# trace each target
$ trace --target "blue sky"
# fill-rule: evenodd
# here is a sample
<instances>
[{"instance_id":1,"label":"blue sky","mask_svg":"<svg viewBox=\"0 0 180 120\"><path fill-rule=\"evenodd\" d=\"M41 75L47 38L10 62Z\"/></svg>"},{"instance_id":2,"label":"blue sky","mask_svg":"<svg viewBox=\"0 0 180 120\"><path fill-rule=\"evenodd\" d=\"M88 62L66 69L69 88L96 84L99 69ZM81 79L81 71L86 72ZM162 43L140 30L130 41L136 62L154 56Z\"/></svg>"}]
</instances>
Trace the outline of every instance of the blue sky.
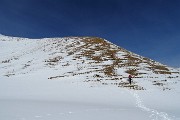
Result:
<instances>
[{"instance_id":1,"label":"blue sky","mask_svg":"<svg viewBox=\"0 0 180 120\"><path fill-rule=\"evenodd\" d=\"M76 36L96 36L104 38L126 49L141 55L171 66L180 67L180 1L178 0L0 0L0 33L4 35L22 37L34 38L53 37Z\"/></svg>"}]
</instances>

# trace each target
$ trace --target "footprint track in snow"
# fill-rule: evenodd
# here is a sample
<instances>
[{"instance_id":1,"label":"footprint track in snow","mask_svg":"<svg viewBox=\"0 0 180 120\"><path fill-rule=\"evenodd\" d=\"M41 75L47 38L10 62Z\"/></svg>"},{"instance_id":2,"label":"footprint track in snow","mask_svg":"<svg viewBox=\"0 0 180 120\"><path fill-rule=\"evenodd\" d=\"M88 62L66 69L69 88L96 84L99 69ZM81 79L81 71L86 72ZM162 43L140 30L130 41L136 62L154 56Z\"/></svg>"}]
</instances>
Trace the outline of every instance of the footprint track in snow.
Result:
<instances>
[{"instance_id":1,"label":"footprint track in snow","mask_svg":"<svg viewBox=\"0 0 180 120\"><path fill-rule=\"evenodd\" d=\"M152 119L150 120L172 120L168 115L168 114L164 112L160 112L154 109L149 108L144 105L143 102L139 96L136 91L131 91L130 93L133 95L136 101L136 103L137 107L144 111L145 111L151 114L149 117Z\"/></svg>"}]
</instances>

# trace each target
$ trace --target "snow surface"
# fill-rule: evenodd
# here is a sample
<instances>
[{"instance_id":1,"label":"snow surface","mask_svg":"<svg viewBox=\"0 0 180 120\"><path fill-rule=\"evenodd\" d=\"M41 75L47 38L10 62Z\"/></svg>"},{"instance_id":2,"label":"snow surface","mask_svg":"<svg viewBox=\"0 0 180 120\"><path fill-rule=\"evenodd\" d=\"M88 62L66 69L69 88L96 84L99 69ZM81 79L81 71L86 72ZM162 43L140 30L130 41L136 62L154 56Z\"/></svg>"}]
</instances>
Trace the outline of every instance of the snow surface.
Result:
<instances>
[{"instance_id":1,"label":"snow surface","mask_svg":"<svg viewBox=\"0 0 180 120\"><path fill-rule=\"evenodd\" d=\"M152 85L152 81L156 78L135 78L132 80L147 89L145 90L136 90L125 88L117 87L111 84L103 85L97 82L84 82L87 78L87 76L83 74L76 75L64 74L70 71L77 72L78 69L82 72L87 72L90 68L94 68L93 64L82 64L82 61L87 59L82 57L81 61L76 61L72 62L73 57L66 55L65 47L62 43L61 50L54 52L48 42L49 41L54 39L46 39L36 40L16 38L7 37L1 35L0 42L0 62L0 120L121 120L180 120L180 106L179 102L180 98L180 90L179 77L175 80L169 79L164 75L160 76L162 80L167 79L166 86L172 90L162 90L160 87ZM44 61L59 55L57 52L62 52L61 56L64 60L59 63L55 63L55 66L48 66ZM117 69L117 73L124 76L128 74L124 72L125 68L121 69ZM63 74L64 77L57 79L47 79L56 76ZM104 65L111 64L111 61L107 61L100 64ZM68 44L73 44L74 39L69 39ZM118 52L119 57L122 57L124 53ZM89 73L88 76L93 76L95 73ZM144 68L141 72L147 72ZM141 65L143 69L146 64L145 64ZM127 81L124 77L122 81ZM102 73L98 73L99 75L103 75ZM96 55L101 53L96 52ZM101 67L99 64L97 68Z\"/></svg>"}]
</instances>

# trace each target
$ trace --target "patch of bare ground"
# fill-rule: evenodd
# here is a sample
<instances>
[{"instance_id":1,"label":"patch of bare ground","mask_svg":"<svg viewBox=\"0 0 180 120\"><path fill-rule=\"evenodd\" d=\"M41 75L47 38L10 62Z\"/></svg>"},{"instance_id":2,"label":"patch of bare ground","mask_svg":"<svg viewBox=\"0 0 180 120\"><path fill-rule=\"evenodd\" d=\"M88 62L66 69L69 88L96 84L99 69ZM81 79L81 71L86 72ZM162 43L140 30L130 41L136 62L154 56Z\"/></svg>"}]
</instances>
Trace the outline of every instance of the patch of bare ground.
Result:
<instances>
[{"instance_id":1,"label":"patch of bare ground","mask_svg":"<svg viewBox=\"0 0 180 120\"><path fill-rule=\"evenodd\" d=\"M82 64L86 64L94 66L99 66L98 68L93 67L89 67L88 70L90 70L85 72L81 72L84 68L80 67L76 69L78 70L75 72L68 73L68 72L63 75L65 76L59 76L51 77L48 79L53 79L68 76L72 76L83 75L87 74L87 79L83 82L95 82L100 83L103 85L107 85L111 84L116 85L119 87L123 87L138 90L144 90L146 89L136 84L130 85L127 84L129 83L124 82L123 83L121 79L119 79L119 75L117 74L116 69L123 67L127 69L125 72L134 76L138 79L138 76L144 74L148 74L146 73L141 73L137 70L139 70L139 66L142 62L143 63L147 64L146 68L150 71L152 71L157 74L167 74L171 75L172 73L167 67L156 62L148 58L141 57L130 52L124 49L119 47L115 47L110 43L101 38L95 37L82 37L80 41L79 42L77 37L77 41L72 44L65 47L67 50L68 56L74 55L73 56L73 61L82 61ZM54 65L59 62L62 58L56 57L55 57L45 61L50 65ZM122 50L125 54L120 58L117 56L118 52L122 52ZM162 85L161 81L160 83L152 83L157 86L161 86ZM88 77L89 73L94 73L94 76ZM104 62L105 62L109 63L106 65L102 65L100 64ZM117 82L115 83L109 81L114 81L113 80ZM65 66L69 66L68 62ZM103 72L104 76L101 76ZM101 73L101 75L99 74L97 73ZM109 62L106 61L111 61Z\"/></svg>"}]
</instances>

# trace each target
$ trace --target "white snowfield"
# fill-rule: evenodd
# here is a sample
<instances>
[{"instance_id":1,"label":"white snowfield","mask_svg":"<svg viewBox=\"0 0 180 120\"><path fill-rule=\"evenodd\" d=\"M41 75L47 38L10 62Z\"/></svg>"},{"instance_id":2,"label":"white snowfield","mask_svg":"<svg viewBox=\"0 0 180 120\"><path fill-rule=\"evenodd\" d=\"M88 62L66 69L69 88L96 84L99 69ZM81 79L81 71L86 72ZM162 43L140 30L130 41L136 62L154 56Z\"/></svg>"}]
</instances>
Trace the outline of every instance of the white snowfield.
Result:
<instances>
[{"instance_id":1,"label":"white snowfield","mask_svg":"<svg viewBox=\"0 0 180 120\"><path fill-rule=\"evenodd\" d=\"M72 38L55 38L33 39L10 37L0 35L0 120L180 120L180 80L179 69L168 68L171 74L157 74L149 69L149 64L145 62L139 63L136 67L139 73L145 73L143 74L138 74L138 77L133 78L133 85L138 85L138 88L144 88L136 90L122 85L120 84L127 84L127 78L128 74L126 71L130 69L130 68L121 64L121 68L115 64L113 59L107 59L103 55L105 50L99 50L93 53L95 59L91 59L87 57L90 53L86 51L96 48L100 44L88 44L89 48L81 47L86 44L80 40L86 39L74 37ZM109 72L102 72L102 68L106 70L107 65L111 69L110 67L113 63L114 71L115 76L108 76ZM116 52L116 56L127 62L125 58L127 50ZM103 57L104 61L94 61L101 54ZM112 44L110 44L110 49L114 50L118 47ZM136 57L141 57L130 52L129 53ZM156 62L155 64L162 65ZM81 53L85 50L84 54Z\"/></svg>"}]
</instances>

